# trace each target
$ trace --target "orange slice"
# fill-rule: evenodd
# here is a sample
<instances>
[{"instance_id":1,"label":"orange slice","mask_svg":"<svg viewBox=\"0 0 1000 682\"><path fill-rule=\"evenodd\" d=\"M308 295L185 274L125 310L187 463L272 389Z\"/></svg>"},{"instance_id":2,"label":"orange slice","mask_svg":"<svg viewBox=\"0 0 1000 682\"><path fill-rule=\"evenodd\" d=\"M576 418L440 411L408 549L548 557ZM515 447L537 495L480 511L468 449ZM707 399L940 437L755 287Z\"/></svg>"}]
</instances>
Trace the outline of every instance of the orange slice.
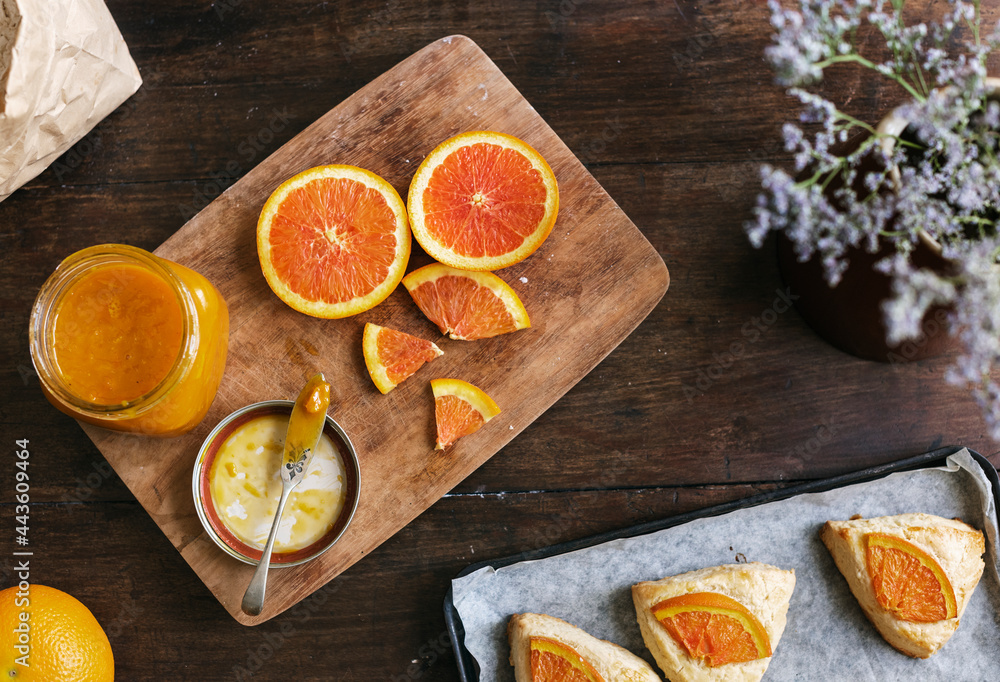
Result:
<instances>
[{"instance_id":1,"label":"orange slice","mask_svg":"<svg viewBox=\"0 0 1000 682\"><path fill-rule=\"evenodd\" d=\"M532 682L604 682L604 678L577 652L573 648L554 639L543 637L531 637L529 641Z\"/></svg>"},{"instance_id":2,"label":"orange slice","mask_svg":"<svg viewBox=\"0 0 1000 682\"><path fill-rule=\"evenodd\" d=\"M435 401L435 413L437 433L436 449L443 449L453 444L457 439L475 432L501 411L495 402L485 393L474 385L458 379L435 379L430 381Z\"/></svg>"},{"instance_id":3,"label":"orange slice","mask_svg":"<svg viewBox=\"0 0 1000 682\"><path fill-rule=\"evenodd\" d=\"M320 318L341 318L368 310L386 298L402 278L409 258L411 243L405 207L396 190L382 178L366 170L351 166L332 165L313 168L292 177L277 188L264 205L257 226L257 246L261 267L269 286L280 299L296 310Z\"/></svg>"},{"instance_id":4,"label":"orange slice","mask_svg":"<svg viewBox=\"0 0 1000 682\"><path fill-rule=\"evenodd\" d=\"M498 132L477 131L464 133L443 142L424 159L412 179L407 199L407 206L414 236L427 253L440 262L462 269L484 271L499 269L519 262L535 251L550 233L555 223L558 210L558 188L554 173L539 153L518 138Z\"/></svg>"},{"instance_id":5,"label":"orange slice","mask_svg":"<svg viewBox=\"0 0 1000 682\"><path fill-rule=\"evenodd\" d=\"M528 314L516 293L501 279L492 273L464 271L435 263L416 270L405 276L402 282L421 311L445 333L453 339L470 340L490 337L530 327Z\"/></svg>"},{"instance_id":6,"label":"orange slice","mask_svg":"<svg viewBox=\"0 0 1000 682\"><path fill-rule=\"evenodd\" d=\"M363 335L363 354L368 371L374 383L381 393L386 394L414 373L425 363L444 353L433 343L406 333L366 322Z\"/></svg>"},{"instance_id":7,"label":"orange slice","mask_svg":"<svg viewBox=\"0 0 1000 682\"><path fill-rule=\"evenodd\" d=\"M739 602L722 594L705 592L685 594L662 601L652 607L653 616L664 626L671 636L691 657L702 659L711 667L754 660L771 656L771 647L767 633L757 618Z\"/></svg>"},{"instance_id":8,"label":"orange slice","mask_svg":"<svg viewBox=\"0 0 1000 682\"><path fill-rule=\"evenodd\" d=\"M928 623L957 617L957 604L954 591L950 581L938 563L922 549L902 538L880 533L872 533L865 536L866 562L878 604L902 620Z\"/></svg>"}]
</instances>

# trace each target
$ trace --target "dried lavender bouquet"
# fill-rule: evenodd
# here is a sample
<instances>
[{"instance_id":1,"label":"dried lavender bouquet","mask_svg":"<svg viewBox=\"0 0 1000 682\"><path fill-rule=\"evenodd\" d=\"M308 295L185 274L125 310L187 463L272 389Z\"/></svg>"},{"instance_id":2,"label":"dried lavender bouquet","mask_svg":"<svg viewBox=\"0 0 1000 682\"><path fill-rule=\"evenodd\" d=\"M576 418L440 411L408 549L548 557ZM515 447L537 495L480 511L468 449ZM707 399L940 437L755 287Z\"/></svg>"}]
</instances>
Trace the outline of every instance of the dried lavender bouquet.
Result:
<instances>
[{"instance_id":1,"label":"dried lavender bouquet","mask_svg":"<svg viewBox=\"0 0 1000 682\"><path fill-rule=\"evenodd\" d=\"M987 78L987 57L1000 46L1000 30L984 37L979 3L950 0L945 16L929 23L909 23L904 0L800 0L793 9L769 0L774 36L765 56L776 72L777 81L805 106L800 118L809 131L789 122L782 128L786 150L795 154L792 173L766 164L761 170L763 188L745 231L758 248L770 232L782 232L791 242L798 260L821 259L829 285L835 286L848 266L848 252L859 247L873 253L887 245L891 254L875 266L891 278L893 296L882 305L890 345L921 337L921 322L930 306L947 306L949 331L958 337L962 349L947 373L947 381L970 388L986 419L993 438L1000 441L1000 387L991 372L1000 361L1000 234L997 229L1000 205L1000 80ZM901 105L893 114L903 125L875 127L840 110L836 104L808 89L821 81L826 69L848 64L899 85ZM945 273L920 268L912 263L912 253L920 240L938 250L951 266ZM861 48L861 35L882 36L881 59L871 55L870 40ZM865 136L851 153L840 152L847 140L861 133Z\"/></svg>"}]
</instances>

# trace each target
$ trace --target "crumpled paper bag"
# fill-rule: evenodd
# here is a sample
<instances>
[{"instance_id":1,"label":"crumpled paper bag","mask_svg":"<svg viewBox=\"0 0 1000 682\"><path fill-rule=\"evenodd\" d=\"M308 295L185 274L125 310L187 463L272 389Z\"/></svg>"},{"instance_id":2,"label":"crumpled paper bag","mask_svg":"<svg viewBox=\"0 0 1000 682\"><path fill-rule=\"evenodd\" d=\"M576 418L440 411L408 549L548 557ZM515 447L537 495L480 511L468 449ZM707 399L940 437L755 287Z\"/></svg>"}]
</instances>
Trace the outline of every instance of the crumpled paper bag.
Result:
<instances>
[{"instance_id":1,"label":"crumpled paper bag","mask_svg":"<svg viewBox=\"0 0 1000 682\"><path fill-rule=\"evenodd\" d=\"M142 82L139 72L109 11L101 0L0 0L0 201L41 172L137 90Z\"/></svg>"}]
</instances>

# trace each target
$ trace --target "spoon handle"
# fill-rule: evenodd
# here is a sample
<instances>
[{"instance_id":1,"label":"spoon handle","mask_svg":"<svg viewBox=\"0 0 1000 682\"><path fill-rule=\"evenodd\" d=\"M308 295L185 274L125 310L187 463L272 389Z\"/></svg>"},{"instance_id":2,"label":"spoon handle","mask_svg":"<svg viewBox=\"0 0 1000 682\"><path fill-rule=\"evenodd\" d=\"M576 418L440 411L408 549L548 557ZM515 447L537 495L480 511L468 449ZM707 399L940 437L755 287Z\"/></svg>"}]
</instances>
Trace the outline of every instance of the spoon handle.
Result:
<instances>
[{"instance_id":1,"label":"spoon handle","mask_svg":"<svg viewBox=\"0 0 1000 682\"><path fill-rule=\"evenodd\" d=\"M266 587L267 575L274 542L282 514L290 492L299 481L283 481L281 494L270 532L260 560L242 600L241 608L246 614L254 616L259 615L263 609Z\"/></svg>"}]
</instances>

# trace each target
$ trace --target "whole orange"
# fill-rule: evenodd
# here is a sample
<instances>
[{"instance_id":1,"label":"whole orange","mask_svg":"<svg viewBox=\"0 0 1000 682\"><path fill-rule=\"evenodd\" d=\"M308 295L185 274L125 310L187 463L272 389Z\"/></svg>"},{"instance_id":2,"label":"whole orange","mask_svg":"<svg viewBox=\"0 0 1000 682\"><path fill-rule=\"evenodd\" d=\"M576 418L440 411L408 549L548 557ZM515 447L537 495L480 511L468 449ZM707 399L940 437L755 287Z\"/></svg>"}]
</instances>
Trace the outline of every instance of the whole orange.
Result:
<instances>
[{"instance_id":1,"label":"whole orange","mask_svg":"<svg viewBox=\"0 0 1000 682\"><path fill-rule=\"evenodd\" d=\"M114 662L110 643L103 629L89 609L74 597L57 589L35 584L29 586L26 594L16 586L0 591L0 679L25 682L112 682L114 678Z\"/></svg>"}]
</instances>

